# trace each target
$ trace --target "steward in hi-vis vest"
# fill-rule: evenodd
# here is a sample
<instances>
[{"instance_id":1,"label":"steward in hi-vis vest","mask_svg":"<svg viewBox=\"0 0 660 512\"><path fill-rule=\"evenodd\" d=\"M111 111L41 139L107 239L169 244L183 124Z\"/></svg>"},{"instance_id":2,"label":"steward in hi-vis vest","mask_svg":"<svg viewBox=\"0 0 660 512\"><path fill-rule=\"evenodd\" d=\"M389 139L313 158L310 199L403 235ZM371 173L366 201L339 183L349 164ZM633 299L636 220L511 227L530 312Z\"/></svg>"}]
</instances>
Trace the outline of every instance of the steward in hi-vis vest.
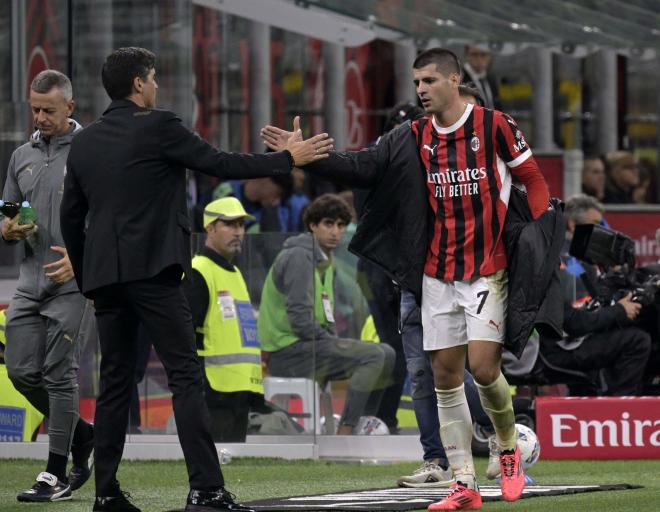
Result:
<instances>
[{"instance_id":1,"label":"steward in hi-vis vest","mask_svg":"<svg viewBox=\"0 0 660 512\"><path fill-rule=\"evenodd\" d=\"M0 310L0 442L24 442L31 441L36 431L43 421L44 416L36 409L30 403L21 393L17 391L8 377L4 359L5 332L6 318L4 310Z\"/></svg>"},{"instance_id":2,"label":"steward in hi-vis vest","mask_svg":"<svg viewBox=\"0 0 660 512\"><path fill-rule=\"evenodd\" d=\"M211 418L213 439L217 442L244 442L247 433L248 417L251 406L256 407L263 404L263 382L261 362L261 350L257 332L256 320L246 285L240 270L230 262L240 250L245 232L244 221L250 217L236 198L228 197L209 202L204 211L204 225L206 232L205 246L192 260L193 271L185 289L190 306L197 335L197 349L203 363L205 376L205 395Z\"/></svg>"}]
</instances>

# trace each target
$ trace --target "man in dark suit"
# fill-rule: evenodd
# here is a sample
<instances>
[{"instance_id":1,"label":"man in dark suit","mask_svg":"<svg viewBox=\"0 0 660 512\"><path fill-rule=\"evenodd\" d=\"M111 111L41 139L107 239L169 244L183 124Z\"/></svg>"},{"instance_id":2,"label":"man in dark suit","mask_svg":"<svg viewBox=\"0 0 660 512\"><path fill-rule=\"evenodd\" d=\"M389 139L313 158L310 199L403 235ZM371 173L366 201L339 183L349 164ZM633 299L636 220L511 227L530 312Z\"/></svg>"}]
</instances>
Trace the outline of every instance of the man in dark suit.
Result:
<instances>
[{"instance_id":1,"label":"man in dark suit","mask_svg":"<svg viewBox=\"0 0 660 512\"><path fill-rule=\"evenodd\" d=\"M472 83L479 93L486 108L492 109L501 110L501 104L499 96L497 81L493 75L489 73L492 60L492 53L486 49L480 46L465 46L465 62L463 66L463 83Z\"/></svg>"},{"instance_id":2,"label":"man in dark suit","mask_svg":"<svg viewBox=\"0 0 660 512\"><path fill-rule=\"evenodd\" d=\"M291 139L285 151L259 155L233 154L218 151L184 127L173 113L156 109L155 55L143 48L120 48L107 57L102 70L103 84L112 102L102 117L75 137L69 156L61 212L62 232L80 290L94 300L101 347L100 388L95 415L96 485L95 511L138 511L121 490L115 475L122 455L136 361L138 324L143 323L167 372L178 433L188 469L190 488L185 511L214 510L252 510L235 503L226 489L209 428L209 414L204 401L202 370L196 355L190 308L180 288L182 275L191 273L190 230L186 207L185 168L226 179L241 179L290 173L292 167L325 158L333 142L324 134L303 141L299 133Z\"/></svg>"}]
</instances>

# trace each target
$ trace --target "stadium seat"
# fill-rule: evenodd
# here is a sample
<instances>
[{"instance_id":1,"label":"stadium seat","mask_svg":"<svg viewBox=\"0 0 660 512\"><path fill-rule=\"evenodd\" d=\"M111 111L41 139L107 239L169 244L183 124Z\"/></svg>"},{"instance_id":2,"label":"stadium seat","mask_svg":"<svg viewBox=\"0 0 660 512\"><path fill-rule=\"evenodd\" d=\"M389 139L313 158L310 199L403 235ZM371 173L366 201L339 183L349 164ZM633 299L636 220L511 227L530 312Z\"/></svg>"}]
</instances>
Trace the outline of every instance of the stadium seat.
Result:
<instances>
[{"instance_id":1,"label":"stadium seat","mask_svg":"<svg viewBox=\"0 0 660 512\"><path fill-rule=\"evenodd\" d=\"M270 376L263 379L264 390L264 396L267 401L273 401L274 397L284 397L286 402L277 403L287 409L289 397L294 396L300 397L302 404L302 423L306 433L312 433L321 434L321 402L323 400L325 420L325 431L334 433L334 418L332 412L332 400L329 381L322 390L315 380L303 378L287 378Z\"/></svg>"}]
</instances>

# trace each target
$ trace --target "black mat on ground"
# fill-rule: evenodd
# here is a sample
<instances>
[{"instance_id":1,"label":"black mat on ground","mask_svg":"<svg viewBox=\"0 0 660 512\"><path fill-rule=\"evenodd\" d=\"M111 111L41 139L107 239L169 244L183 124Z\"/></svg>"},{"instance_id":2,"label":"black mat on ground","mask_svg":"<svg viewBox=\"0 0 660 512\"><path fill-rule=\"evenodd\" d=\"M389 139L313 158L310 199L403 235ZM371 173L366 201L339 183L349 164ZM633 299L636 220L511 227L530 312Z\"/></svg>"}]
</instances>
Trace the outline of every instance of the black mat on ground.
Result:
<instances>
[{"instance_id":1,"label":"black mat on ground","mask_svg":"<svg viewBox=\"0 0 660 512\"><path fill-rule=\"evenodd\" d=\"M322 511L326 510L343 511L406 511L426 508L429 504L440 500L448 494L450 490L445 488L429 489L399 488L388 488L323 494L319 495L277 498L254 501L244 504L261 511ZM522 498L529 498L600 491L615 491L629 489L641 488L641 486L626 484L616 484L612 485L589 485L581 486L559 485L548 486L536 485L530 485L525 488ZM499 486L482 486L480 490L484 502L502 500Z\"/></svg>"}]
</instances>

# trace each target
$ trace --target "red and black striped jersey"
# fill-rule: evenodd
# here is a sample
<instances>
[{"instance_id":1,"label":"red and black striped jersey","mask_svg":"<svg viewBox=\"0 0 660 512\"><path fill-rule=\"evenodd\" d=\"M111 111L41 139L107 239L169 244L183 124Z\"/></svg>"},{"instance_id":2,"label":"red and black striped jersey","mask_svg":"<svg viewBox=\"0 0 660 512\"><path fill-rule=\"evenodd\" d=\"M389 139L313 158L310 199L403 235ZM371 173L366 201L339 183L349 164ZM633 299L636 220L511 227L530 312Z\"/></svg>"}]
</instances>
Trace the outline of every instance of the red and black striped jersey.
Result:
<instances>
[{"instance_id":1,"label":"red and black striped jersey","mask_svg":"<svg viewBox=\"0 0 660 512\"><path fill-rule=\"evenodd\" d=\"M474 277L489 275L508 266L502 235L511 186L510 170L521 164L531 156L531 151L514 120L508 114L468 104L462 117L450 127L441 127L431 118L423 118L412 123L412 128L417 138L420 156L426 173L428 197L435 221L424 268L425 274L446 281L468 280Z\"/></svg>"}]
</instances>

